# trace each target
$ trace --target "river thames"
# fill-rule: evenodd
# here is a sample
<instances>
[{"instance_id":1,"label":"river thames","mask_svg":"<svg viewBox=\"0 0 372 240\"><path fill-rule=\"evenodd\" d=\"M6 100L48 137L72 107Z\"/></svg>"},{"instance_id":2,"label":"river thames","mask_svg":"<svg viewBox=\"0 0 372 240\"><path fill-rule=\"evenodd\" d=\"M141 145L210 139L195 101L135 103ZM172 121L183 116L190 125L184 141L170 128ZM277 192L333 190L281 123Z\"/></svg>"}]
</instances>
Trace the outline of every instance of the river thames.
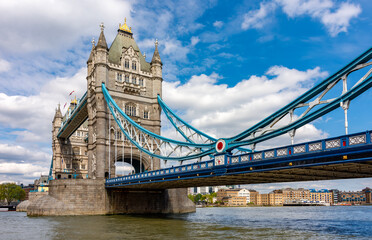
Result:
<instances>
[{"instance_id":1,"label":"river thames","mask_svg":"<svg viewBox=\"0 0 372 240\"><path fill-rule=\"evenodd\" d=\"M160 239L359 239L372 239L372 206L336 206L334 207L257 207L235 208L205 208L197 209L196 213L176 215L154 216L113 215L103 216L44 217L27 217L26 213L14 212L0 212L0 239L23 239Z\"/></svg>"}]
</instances>

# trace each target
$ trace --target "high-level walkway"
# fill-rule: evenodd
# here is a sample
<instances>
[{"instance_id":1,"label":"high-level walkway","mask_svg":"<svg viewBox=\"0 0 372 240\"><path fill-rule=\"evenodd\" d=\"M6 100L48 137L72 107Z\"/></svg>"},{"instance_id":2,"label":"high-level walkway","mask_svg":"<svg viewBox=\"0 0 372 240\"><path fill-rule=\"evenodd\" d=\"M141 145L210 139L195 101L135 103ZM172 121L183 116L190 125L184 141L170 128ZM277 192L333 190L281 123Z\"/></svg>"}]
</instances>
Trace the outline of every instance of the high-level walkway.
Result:
<instances>
[{"instance_id":1,"label":"high-level walkway","mask_svg":"<svg viewBox=\"0 0 372 240\"><path fill-rule=\"evenodd\" d=\"M118 177L106 180L106 188L151 189L160 189L179 188L201 186L211 186L260 183L287 182L306 181L372 177L372 152L371 131L359 133L339 137L315 141L294 145L234 156L227 154L216 155L212 160L158 170L126 176Z\"/></svg>"}]
</instances>

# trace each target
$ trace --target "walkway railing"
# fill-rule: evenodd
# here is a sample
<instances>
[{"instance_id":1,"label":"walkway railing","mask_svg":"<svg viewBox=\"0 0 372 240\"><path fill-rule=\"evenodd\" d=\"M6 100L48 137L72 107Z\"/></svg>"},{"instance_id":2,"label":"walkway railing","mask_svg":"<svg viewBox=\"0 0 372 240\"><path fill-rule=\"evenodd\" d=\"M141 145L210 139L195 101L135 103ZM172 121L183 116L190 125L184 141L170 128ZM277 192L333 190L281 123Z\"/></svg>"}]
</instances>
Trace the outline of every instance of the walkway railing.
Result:
<instances>
[{"instance_id":1,"label":"walkway railing","mask_svg":"<svg viewBox=\"0 0 372 240\"><path fill-rule=\"evenodd\" d=\"M125 176L118 177L106 180L106 185L110 186L118 184L130 184L134 182L143 181L151 182L155 178L158 180L164 180L164 177L172 175L177 175L188 172L199 171L199 172L205 169L224 167L231 165L235 165L275 160L287 159L290 157L297 157L306 156L306 154L323 153L328 151L331 152L344 149L358 147L364 145L370 145L372 142L372 135L371 131L357 133L308 142L294 145L287 146L244 154L237 156L226 154L215 155L213 159L206 161L194 163L151 171ZM346 155L344 160L348 160Z\"/></svg>"}]
</instances>

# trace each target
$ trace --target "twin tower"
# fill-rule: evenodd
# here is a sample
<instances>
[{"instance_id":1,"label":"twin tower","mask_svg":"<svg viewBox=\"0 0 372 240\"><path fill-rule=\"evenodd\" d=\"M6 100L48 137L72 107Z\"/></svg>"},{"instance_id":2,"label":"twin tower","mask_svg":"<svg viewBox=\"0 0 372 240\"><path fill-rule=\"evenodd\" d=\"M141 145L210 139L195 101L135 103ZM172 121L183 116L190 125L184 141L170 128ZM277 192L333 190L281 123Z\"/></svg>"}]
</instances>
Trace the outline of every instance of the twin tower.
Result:
<instances>
[{"instance_id":1,"label":"twin tower","mask_svg":"<svg viewBox=\"0 0 372 240\"><path fill-rule=\"evenodd\" d=\"M97 44L92 40L92 49L87 64L87 83L86 104L79 111L84 112L80 114L82 120L77 125L73 132L64 137L59 136L61 123L66 121L68 113L74 109L78 103L73 100L66 114L62 116L60 108L57 109L53 120L53 179L83 178L94 179L102 179L116 176L115 166L117 162L124 162L131 163L136 172L160 168L160 159L151 159L143 154L129 142L121 132L110 113L102 91L102 83L104 83L115 101L127 115L143 127L155 133L160 135L161 119L160 120L161 110L156 97L162 94L162 64L158 49L158 41L155 42L155 50L151 62L147 62L145 54L141 53L133 37L133 33L126 23L119 25L118 32L109 49L106 42L103 23L101 27L101 31Z\"/></svg>"}]
</instances>

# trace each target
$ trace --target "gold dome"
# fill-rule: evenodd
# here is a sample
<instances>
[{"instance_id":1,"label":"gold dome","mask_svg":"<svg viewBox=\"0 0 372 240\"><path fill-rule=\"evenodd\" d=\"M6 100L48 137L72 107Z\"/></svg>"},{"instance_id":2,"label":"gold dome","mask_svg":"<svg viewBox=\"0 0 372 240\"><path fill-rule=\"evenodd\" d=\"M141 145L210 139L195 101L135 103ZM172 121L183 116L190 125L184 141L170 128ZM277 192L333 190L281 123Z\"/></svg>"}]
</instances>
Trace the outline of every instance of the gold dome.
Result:
<instances>
[{"instance_id":1,"label":"gold dome","mask_svg":"<svg viewBox=\"0 0 372 240\"><path fill-rule=\"evenodd\" d=\"M119 29L126 32L132 33L131 28L127 26L129 25L126 24L126 17L123 25L120 25L119 23Z\"/></svg>"}]
</instances>

